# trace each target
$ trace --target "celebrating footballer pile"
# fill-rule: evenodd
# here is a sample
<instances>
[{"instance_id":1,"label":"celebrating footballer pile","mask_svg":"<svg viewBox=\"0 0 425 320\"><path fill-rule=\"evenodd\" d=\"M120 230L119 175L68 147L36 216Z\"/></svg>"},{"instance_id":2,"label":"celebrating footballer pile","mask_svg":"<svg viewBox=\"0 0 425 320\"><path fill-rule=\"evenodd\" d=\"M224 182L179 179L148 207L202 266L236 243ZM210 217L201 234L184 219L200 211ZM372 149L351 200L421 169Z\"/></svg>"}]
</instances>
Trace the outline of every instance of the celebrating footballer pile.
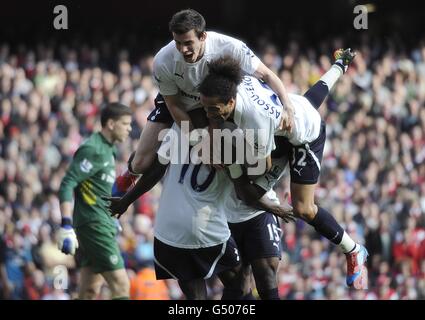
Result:
<instances>
[{"instance_id":1,"label":"celebrating footballer pile","mask_svg":"<svg viewBox=\"0 0 425 320\"><path fill-rule=\"evenodd\" d=\"M78 256L82 264L78 299L94 299L99 293L104 279L108 285L113 299L129 299L129 281L116 239L120 218L131 204L161 181L163 186L160 200L154 223L154 258L156 279L176 279L187 300L207 300L207 279L217 275L223 285L222 300L254 300L252 276L258 295L262 300L279 300L277 275L282 253L280 223L293 223L299 218L313 227L318 234L340 248L347 258L346 286L360 290L368 287L367 248L354 241L328 210L316 204L315 195L321 170L321 164L326 138L326 125L318 110L338 79L344 75L355 57L355 51L335 48L334 62L321 78L302 95L288 93L278 76L265 65L242 41L226 35L206 30L206 23L202 15L195 10L187 9L174 13L168 25L173 39L154 56L153 74L159 92L155 100L155 109L150 113L135 150L128 160L128 169L115 179L115 144L125 141L129 134L132 115L127 106L117 103L109 103L101 112L102 131L93 134L78 149L63 180L59 191L62 219L58 245L62 252ZM277 196L273 186L285 175L290 176L290 202Z\"/></svg>"}]
</instances>

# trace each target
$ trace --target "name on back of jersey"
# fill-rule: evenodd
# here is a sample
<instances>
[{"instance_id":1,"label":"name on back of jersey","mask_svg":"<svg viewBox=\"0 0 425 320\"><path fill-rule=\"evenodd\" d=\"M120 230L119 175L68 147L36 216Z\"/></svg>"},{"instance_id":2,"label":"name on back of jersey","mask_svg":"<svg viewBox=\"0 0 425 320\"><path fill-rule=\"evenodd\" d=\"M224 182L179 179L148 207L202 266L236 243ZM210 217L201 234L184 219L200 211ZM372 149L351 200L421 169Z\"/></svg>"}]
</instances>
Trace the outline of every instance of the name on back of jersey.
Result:
<instances>
[{"instance_id":1,"label":"name on back of jersey","mask_svg":"<svg viewBox=\"0 0 425 320\"><path fill-rule=\"evenodd\" d=\"M267 85L258 80L259 82L264 88L269 90L271 94L267 98L271 101L266 101L265 97L260 97L254 86L253 82L253 78L248 76L244 76L242 83L243 87L247 93L252 102L257 106L262 107L266 111L268 111L269 116L274 116L277 120L282 113L278 110L282 108L277 102L277 98L271 89L267 88Z\"/></svg>"}]
</instances>

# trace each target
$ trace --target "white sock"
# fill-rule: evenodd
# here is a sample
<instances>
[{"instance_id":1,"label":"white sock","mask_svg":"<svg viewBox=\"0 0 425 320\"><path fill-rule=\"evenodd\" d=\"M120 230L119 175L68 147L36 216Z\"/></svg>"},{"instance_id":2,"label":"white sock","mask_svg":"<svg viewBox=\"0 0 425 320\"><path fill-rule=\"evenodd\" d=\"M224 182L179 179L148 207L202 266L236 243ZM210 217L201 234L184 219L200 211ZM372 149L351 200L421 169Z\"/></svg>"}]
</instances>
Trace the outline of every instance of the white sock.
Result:
<instances>
[{"instance_id":1,"label":"white sock","mask_svg":"<svg viewBox=\"0 0 425 320\"><path fill-rule=\"evenodd\" d=\"M320 79L321 80L327 84L329 91L330 91L336 82L343 73L340 67L334 64Z\"/></svg>"},{"instance_id":2,"label":"white sock","mask_svg":"<svg viewBox=\"0 0 425 320\"><path fill-rule=\"evenodd\" d=\"M357 251L360 249L359 247L349 235L344 231L344 233L340 244L339 245L340 247L344 253L348 253L352 251L356 252Z\"/></svg>"}]
</instances>

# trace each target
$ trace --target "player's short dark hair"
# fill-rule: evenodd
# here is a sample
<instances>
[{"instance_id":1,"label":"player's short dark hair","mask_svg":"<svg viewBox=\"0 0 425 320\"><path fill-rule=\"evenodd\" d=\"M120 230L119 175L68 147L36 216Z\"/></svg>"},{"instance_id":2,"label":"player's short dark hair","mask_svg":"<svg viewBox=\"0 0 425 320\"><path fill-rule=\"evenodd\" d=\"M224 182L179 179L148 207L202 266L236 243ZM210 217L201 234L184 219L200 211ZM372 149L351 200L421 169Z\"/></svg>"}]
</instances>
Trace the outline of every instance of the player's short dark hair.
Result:
<instances>
[{"instance_id":1,"label":"player's short dark hair","mask_svg":"<svg viewBox=\"0 0 425 320\"><path fill-rule=\"evenodd\" d=\"M236 98L237 88L242 80L242 70L239 61L229 56L225 56L211 61L208 65L209 69L209 73L199 86L199 92L206 97L218 97L221 102L227 104L231 98Z\"/></svg>"},{"instance_id":2,"label":"player's short dark hair","mask_svg":"<svg viewBox=\"0 0 425 320\"><path fill-rule=\"evenodd\" d=\"M195 30L196 36L200 37L204 31L205 33L206 23L204 17L198 12L192 9L186 9L178 12L174 14L169 23L169 31L178 34L183 34L188 32L191 30Z\"/></svg>"},{"instance_id":3,"label":"player's short dark hair","mask_svg":"<svg viewBox=\"0 0 425 320\"><path fill-rule=\"evenodd\" d=\"M102 110L101 113L101 123L102 127L104 127L109 119L116 120L117 120L121 117L127 115L132 115L132 111L131 110L128 106L116 102L107 104Z\"/></svg>"}]
</instances>

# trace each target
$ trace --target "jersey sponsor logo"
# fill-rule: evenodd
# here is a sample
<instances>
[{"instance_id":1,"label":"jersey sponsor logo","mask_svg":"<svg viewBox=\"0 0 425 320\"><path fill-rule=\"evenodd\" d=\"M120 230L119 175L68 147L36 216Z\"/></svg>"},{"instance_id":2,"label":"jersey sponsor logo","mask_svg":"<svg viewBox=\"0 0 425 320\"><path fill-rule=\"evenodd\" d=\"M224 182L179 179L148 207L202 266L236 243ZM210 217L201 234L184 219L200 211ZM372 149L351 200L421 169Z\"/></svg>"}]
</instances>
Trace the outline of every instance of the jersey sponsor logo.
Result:
<instances>
[{"instance_id":1,"label":"jersey sponsor logo","mask_svg":"<svg viewBox=\"0 0 425 320\"><path fill-rule=\"evenodd\" d=\"M85 173L89 173L93 167L93 165L89 160L85 159L80 163L80 170Z\"/></svg>"},{"instance_id":2,"label":"jersey sponsor logo","mask_svg":"<svg viewBox=\"0 0 425 320\"><path fill-rule=\"evenodd\" d=\"M180 90L182 96L192 99L196 101L198 101L201 99L199 98L201 97L197 96L190 94L187 93L182 90Z\"/></svg>"}]
</instances>

